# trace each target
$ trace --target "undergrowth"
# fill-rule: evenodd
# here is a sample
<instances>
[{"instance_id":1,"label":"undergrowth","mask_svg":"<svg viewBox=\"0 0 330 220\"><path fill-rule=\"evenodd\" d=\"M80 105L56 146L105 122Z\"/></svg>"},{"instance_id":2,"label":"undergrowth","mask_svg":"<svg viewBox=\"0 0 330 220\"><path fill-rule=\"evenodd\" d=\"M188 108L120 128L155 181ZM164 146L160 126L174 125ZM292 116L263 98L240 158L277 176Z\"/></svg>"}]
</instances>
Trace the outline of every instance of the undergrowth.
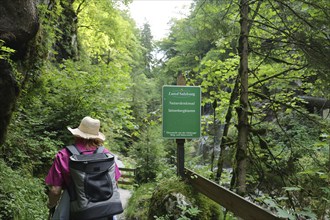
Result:
<instances>
[{"instance_id":1,"label":"undergrowth","mask_svg":"<svg viewBox=\"0 0 330 220\"><path fill-rule=\"evenodd\" d=\"M1 182L0 187L0 219L7 220L7 219L18 220L43 220L47 219L48 210L45 204L47 199L46 195L44 192L44 186L41 179L34 178L20 170L13 170L5 164L5 162L0 158L0 178Z\"/></svg>"}]
</instances>

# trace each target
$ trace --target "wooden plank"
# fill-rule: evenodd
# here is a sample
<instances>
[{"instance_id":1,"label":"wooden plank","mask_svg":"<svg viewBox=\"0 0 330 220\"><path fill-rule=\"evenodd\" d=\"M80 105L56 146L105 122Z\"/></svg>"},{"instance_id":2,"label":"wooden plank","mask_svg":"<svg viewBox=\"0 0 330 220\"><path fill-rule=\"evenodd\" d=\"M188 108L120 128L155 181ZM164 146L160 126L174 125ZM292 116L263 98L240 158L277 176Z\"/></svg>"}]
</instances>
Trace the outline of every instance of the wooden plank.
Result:
<instances>
[{"instance_id":1,"label":"wooden plank","mask_svg":"<svg viewBox=\"0 0 330 220\"><path fill-rule=\"evenodd\" d=\"M134 168L119 168L122 173L121 178L118 182L119 184L128 185L133 185L135 184L134 179L135 181L135 175L136 169Z\"/></svg>"},{"instance_id":2,"label":"wooden plank","mask_svg":"<svg viewBox=\"0 0 330 220\"><path fill-rule=\"evenodd\" d=\"M122 181L118 181L119 184L126 185L134 185L135 183L131 181L124 181L120 180Z\"/></svg>"},{"instance_id":3,"label":"wooden plank","mask_svg":"<svg viewBox=\"0 0 330 220\"><path fill-rule=\"evenodd\" d=\"M123 174L122 173L121 178L133 178L134 180L135 176L133 175Z\"/></svg>"},{"instance_id":4,"label":"wooden plank","mask_svg":"<svg viewBox=\"0 0 330 220\"><path fill-rule=\"evenodd\" d=\"M188 169L185 169L185 178L190 182L192 186L205 195L219 204L245 220L283 220L283 218L280 218L271 213L267 210L249 201L229 190L215 183L210 181Z\"/></svg>"},{"instance_id":5,"label":"wooden plank","mask_svg":"<svg viewBox=\"0 0 330 220\"><path fill-rule=\"evenodd\" d=\"M134 172L137 170L134 168L119 168L120 171L129 171Z\"/></svg>"}]
</instances>

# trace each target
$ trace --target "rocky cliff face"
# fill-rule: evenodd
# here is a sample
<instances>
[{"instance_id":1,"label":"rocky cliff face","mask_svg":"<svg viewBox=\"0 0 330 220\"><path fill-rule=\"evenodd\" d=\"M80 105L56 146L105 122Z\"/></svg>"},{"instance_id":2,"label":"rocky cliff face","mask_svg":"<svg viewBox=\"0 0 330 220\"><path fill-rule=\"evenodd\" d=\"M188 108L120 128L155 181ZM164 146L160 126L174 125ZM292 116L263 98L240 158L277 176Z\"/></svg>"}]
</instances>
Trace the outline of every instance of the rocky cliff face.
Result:
<instances>
[{"instance_id":1,"label":"rocky cliff face","mask_svg":"<svg viewBox=\"0 0 330 220\"><path fill-rule=\"evenodd\" d=\"M37 31L39 26L36 7L34 0L1 0L0 9L0 38L6 42L6 45L16 50L17 51L15 55L16 59L22 59L28 43L35 35Z\"/></svg>"},{"instance_id":2,"label":"rocky cliff face","mask_svg":"<svg viewBox=\"0 0 330 220\"><path fill-rule=\"evenodd\" d=\"M39 25L37 13L36 4L34 0L1 0L0 9L0 40L4 41L4 45L15 50L15 52L11 58L14 62L19 62L24 61L28 48L29 43L35 36L38 30ZM20 91L17 81L14 76L12 68L8 61L0 58L0 144L3 143L5 134L18 96Z\"/></svg>"}]
</instances>

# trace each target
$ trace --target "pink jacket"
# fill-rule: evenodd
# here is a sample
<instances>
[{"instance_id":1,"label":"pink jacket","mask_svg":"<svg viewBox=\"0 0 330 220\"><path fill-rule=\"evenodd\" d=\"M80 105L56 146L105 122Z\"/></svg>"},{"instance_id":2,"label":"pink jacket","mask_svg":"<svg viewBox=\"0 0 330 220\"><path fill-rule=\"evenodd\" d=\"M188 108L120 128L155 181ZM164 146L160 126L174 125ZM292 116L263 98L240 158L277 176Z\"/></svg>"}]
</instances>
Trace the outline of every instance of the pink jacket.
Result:
<instances>
[{"instance_id":1,"label":"pink jacket","mask_svg":"<svg viewBox=\"0 0 330 220\"><path fill-rule=\"evenodd\" d=\"M70 155L69 151L65 148L61 149L56 155L53 163L45 179L45 183L48 185L53 186L60 186L66 189L70 182L69 160ZM95 148L91 148L87 150L83 145L83 144L78 142L75 145L82 154L91 154L96 150L96 146ZM117 165L115 163L115 177L116 181L120 178L121 174ZM105 148L104 153L108 153L110 152L106 149Z\"/></svg>"}]
</instances>

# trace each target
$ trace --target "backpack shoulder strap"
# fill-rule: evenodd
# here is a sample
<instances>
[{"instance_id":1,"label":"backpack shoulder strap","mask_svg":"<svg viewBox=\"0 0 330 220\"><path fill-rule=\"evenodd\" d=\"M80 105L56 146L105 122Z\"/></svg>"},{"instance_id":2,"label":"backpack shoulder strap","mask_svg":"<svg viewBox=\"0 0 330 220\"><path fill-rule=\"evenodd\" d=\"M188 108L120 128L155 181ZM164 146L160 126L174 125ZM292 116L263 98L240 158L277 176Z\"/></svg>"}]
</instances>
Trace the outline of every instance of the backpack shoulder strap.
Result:
<instances>
[{"instance_id":1,"label":"backpack shoulder strap","mask_svg":"<svg viewBox=\"0 0 330 220\"><path fill-rule=\"evenodd\" d=\"M66 148L71 154L72 155L79 155L82 153L75 147L77 146L71 145L70 146L66 146Z\"/></svg>"},{"instance_id":2,"label":"backpack shoulder strap","mask_svg":"<svg viewBox=\"0 0 330 220\"><path fill-rule=\"evenodd\" d=\"M105 149L104 146L101 146L97 148L94 152L94 154L101 153L103 153L104 149Z\"/></svg>"}]
</instances>

